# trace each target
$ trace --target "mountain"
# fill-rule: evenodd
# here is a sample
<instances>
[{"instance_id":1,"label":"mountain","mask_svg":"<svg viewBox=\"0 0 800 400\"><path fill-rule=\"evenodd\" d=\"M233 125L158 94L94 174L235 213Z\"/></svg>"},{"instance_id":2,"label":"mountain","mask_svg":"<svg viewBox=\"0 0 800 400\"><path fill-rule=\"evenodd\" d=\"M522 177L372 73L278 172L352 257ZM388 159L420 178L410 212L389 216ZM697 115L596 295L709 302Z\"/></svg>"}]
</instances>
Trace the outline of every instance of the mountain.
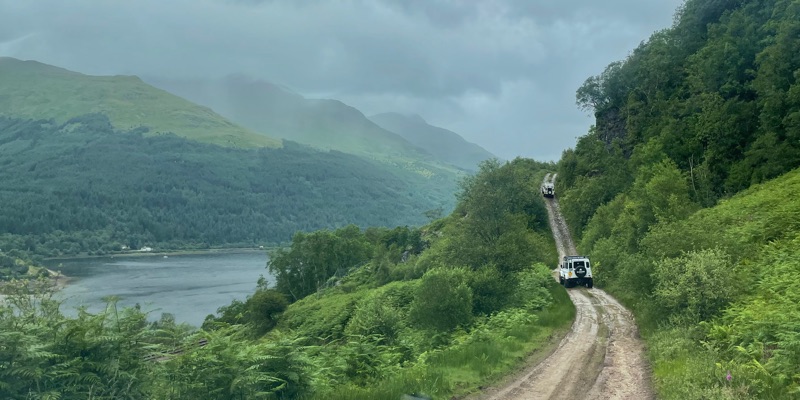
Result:
<instances>
[{"instance_id":1,"label":"mountain","mask_svg":"<svg viewBox=\"0 0 800 400\"><path fill-rule=\"evenodd\" d=\"M687 0L678 10L672 27L657 32L622 59L586 81L576 92L578 105L596 116L595 126L561 157L557 181L560 206L569 225L578 234L580 254L590 254L598 272L595 283L631 307L648 348L658 398L680 399L695 398L797 398L799 385L800 333L800 286L793 277L800 273L800 169L800 1Z\"/></svg>"},{"instance_id":2,"label":"mountain","mask_svg":"<svg viewBox=\"0 0 800 400\"><path fill-rule=\"evenodd\" d=\"M195 102L211 108L234 121L256 131L306 144L323 149L329 149L387 160L409 160L433 162L434 158L424 150L410 143L400 135L382 128L365 117L360 111L337 100L321 99L308 99L287 89L271 83L238 75L233 75L219 80L177 80L146 78L151 84Z\"/></svg>"},{"instance_id":3,"label":"mountain","mask_svg":"<svg viewBox=\"0 0 800 400\"><path fill-rule=\"evenodd\" d=\"M56 125L50 120L35 120L0 117L0 179L3 183L0 193L0 248L25 250L51 256L80 253L100 254L127 246L135 249L145 244L160 248L174 248L287 243L296 231L331 229L353 224L363 227L417 225L427 222L423 212L440 208L451 209L456 183L434 177L429 178L382 163L335 151L323 152L290 142L279 148L240 149L202 143L170 134L142 137L142 129L125 131L114 129L104 114L87 114Z\"/></svg>"},{"instance_id":4,"label":"mountain","mask_svg":"<svg viewBox=\"0 0 800 400\"><path fill-rule=\"evenodd\" d=\"M147 84L136 76L91 76L33 61L24 61L7 57L0 57L0 116L37 119L54 119L56 123L62 124L71 118L90 113L101 113L108 116L111 123L118 129L130 129L147 126L150 135L169 132L191 139L220 145L246 148L251 147L281 147L280 140L256 133L233 123L210 110Z\"/></svg>"},{"instance_id":5,"label":"mountain","mask_svg":"<svg viewBox=\"0 0 800 400\"><path fill-rule=\"evenodd\" d=\"M420 115L405 115L397 113L381 113L368 118L381 127L402 136L411 143L427 151L438 159L467 170L475 171L480 162L491 158L497 158L493 154L476 144L467 141L456 133L446 129L430 125Z\"/></svg>"},{"instance_id":6,"label":"mountain","mask_svg":"<svg viewBox=\"0 0 800 400\"><path fill-rule=\"evenodd\" d=\"M0 248L26 250L35 254L53 255L108 252L124 245L133 248L145 244L162 248L174 248L287 243L295 232L338 228L352 223L362 227L417 225L426 222L425 211L453 209L457 174L433 164L411 159L389 163L332 150L322 150L258 134L229 121L209 109L148 85L135 77L93 77L36 62L4 58L0 60L0 166Z\"/></svg>"}]
</instances>

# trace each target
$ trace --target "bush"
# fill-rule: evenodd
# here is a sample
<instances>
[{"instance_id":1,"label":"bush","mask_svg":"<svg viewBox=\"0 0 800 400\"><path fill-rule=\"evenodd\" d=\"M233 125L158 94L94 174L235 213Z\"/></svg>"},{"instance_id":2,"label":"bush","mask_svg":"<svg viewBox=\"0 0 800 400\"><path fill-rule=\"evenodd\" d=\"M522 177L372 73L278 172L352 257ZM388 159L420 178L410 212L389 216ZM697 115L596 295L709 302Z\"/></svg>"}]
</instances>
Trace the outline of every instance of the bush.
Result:
<instances>
[{"instance_id":1,"label":"bush","mask_svg":"<svg viewBox=\"0 0 800 400\"><path fill-rule=\"evenodd\" d=\"M412 302L409 313L410 319L423 327L443 332L452 330L457 327L469 324L472 319L473 295L471 290L467 284L468 280L467 270L461 269L448 269L439 267L431 270L424 275L416 292L416 296Z\"/></svg>"},{"instance_id":2,"label":"bush","mask_svg":"<svg viewBox=\"0 0 800 400\"><path fill-rule=\"evenodd\" d=\"M270 330L276 325L278 316L288 307L288 301L285 295L273 289L259 289L245 302L246 310L246 321L252 323L255 333L259 335L265 333Z\"/></svg>"},{"instance_id":3,"label":"bush","mask_svg":"<svg viewBox=\"0 0 800 400\"><path fill-rule=\"evenodd\" d=\"M394 344L402 329L406 327L404 308L408 307L414 292L414 283L399 282L371 292L359 302L345 329L345 334L352 336L356 335L365 337L378 335L385 344Z\"/></svg>"},{"instance_id":4,"label":"bush","mask_svg":"<svg viewBox=\"0 0 800 400\"><path fill-rule=\"evenodd\" d=\"M473 312L477 315L487 315L499 310L506 306L509 301L514 289L514 285L509 284L511 274L503 274L494 265L488 265L472 273L469 285L473 294Z\"/></svg>"},{"instance_id":5,"label":"bush","mask_svg":"<svg viewBox=\"0 0 800 400\"><path fill-rule=\"evenodd\" d=\"M736 297L740 290L736 273L730 256L719 249L708 249L689 253L682 257L666 259L656 263L653 275L655 286L654 294L656 302L666 309L670 314L689 319L685 322L694 322L708 319L716 315Z\"/></svg>"},{"instance_id":6,"label":"bush","mask_svg":"<svg viewBox=\"0 0 800 400\"><path fill-rule=\"evenodd\" d=\"M520 306L530 310L541 310L552 302L553 298L548 288L554 284L553 272L548 267L543 264L536 264L530 268L520 272L516 276L516 285L513 299L516 306Z\"/></svg>"}]
</instances>

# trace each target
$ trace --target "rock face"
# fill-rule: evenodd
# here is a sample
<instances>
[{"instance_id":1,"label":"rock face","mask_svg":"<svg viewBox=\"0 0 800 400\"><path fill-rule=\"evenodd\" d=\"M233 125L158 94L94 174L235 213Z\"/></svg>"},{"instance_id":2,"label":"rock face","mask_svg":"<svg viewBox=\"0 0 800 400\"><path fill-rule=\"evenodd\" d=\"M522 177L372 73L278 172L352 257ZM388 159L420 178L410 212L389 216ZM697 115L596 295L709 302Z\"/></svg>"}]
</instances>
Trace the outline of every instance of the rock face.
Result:
<instances>
[{"instance_id":1,"label":"rock face","mask_svg":"<svg viewBox=\"0 0 800 400\"><path fill-rule=\"evenodd\" d=\"M614 139L621 139L626 137L627 133L626 124L626 120L618 109L612 108L601 113L597 113L595 125L600 139L608 146L612 143Z\"/></svg>"},{"instance_id":2,"label":"rock face","mask_svg":"<svg viewBox=\"0 0 800 400\"><path fill-rule=\"evenodd\" d=\"M405 115L397 113L383 113L371 116L370 120L385 129L401 136L414 145L423 149L441 161L451 164L463 169L474 171L480 162L488 159L497 157L477 144L469 142L455 132L428 124L420 115Z\"/></svg>"}]
</instances>

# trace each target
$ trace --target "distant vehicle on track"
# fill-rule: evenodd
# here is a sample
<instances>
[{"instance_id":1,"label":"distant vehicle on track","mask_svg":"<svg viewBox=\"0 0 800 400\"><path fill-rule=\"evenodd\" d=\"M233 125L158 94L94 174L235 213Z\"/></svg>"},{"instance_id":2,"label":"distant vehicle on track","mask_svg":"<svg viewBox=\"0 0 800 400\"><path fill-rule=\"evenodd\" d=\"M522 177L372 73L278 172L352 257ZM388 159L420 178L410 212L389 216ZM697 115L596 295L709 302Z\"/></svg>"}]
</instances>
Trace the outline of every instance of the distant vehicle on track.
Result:
<instances>
[{"instance_id":1,"label":"distant vehicle on track","mask_svg":"<svg viewBox=\"0 0 800 400\"><path fill-rule=\"evenodd\" d=\"M554 185L552 182L544 182L541 187L541 191L543 196L548 198L552 198L555 196L555 192Z\"/></svg>"}]
</instances>

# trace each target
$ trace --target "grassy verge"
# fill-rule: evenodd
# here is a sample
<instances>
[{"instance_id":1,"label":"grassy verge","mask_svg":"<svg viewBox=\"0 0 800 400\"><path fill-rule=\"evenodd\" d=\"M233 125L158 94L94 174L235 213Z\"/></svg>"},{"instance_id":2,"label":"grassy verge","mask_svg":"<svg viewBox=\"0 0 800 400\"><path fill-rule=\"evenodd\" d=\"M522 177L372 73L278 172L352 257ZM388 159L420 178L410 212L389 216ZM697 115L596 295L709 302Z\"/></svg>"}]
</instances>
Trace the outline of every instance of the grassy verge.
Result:
<instances>
[{"instance_id":1,"label":"grassy verge","mask_svg":"<svg viewBox=\"0 0 800 400\"><path fill-rule=\"evenodd\" d=\"M575 315L575 308L564 289L554 283L549 289L554 301L545 309L532 313L519 309L499 313L489 318L470 332L464 334L454 345L424 354L415 365L401 370L395 375L367 388L346 386L317 398L336 400L400 399L403 394L424 393L435 399L464 398L484 387L498 383L527 364L544 358L570 327Z\"/></svg>"}]
</instances>

